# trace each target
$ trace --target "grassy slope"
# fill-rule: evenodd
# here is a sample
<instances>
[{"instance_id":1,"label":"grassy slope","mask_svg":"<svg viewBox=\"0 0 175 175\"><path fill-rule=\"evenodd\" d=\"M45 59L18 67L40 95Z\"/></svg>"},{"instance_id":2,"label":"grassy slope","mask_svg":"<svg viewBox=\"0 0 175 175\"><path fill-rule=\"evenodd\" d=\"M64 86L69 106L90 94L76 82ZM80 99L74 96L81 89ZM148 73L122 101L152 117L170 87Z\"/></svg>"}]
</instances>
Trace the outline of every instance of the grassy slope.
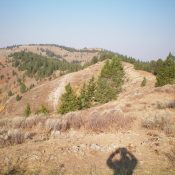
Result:
<instances>
[{"instance_id":1,"label":"grassy slope","mask_svg":"<svg viewBox=\"0 0 175 175\"><path fill-rule=\"evenodd\" d=\"M27 132L35 133L32 140L28 139L25 143L0 149L1 158L0 163L5 167L15 168L18 170L24 169L30 171L38 171L42 174L56 174L60 173L65 174L112 174L105 162L112 151L119 147L124 147L134 154L138 161L137 167L135 170L135 175L150 174L175 174L172 166L165 155L175 143L175 139L171 135L167 135L166 127L164 128L159 127L151 129L142 126L146 121L155 117L164 118L167 124L167 127L172 126L175 112L170 106L175 100L174 96L175 90L175 85L169 85L158 88L154 88L155 78L152 74L142 71L136 71L130 63L123 63L125 72L125 81L122 92L119 96L117 101L113 101L81 112L69 113L60 120L59 116L54 116L50 119L38 119L36 118L22 119L28 124L23 127L20 132ZM86 68L87 73L83 75L84 71L77 73L73 73L75 79L71 79L75 89L77 84L93 73L91 68ZM61 132L55 131L50 132L49 127L63 125L65 129L69 129L65 123L69 119L70 127L75 128L65 133L63 129ZM145 87L140 87L143 77L147 77L147 83ZM14 127L18 123L19 119L11 119ZM115 123L112 128L106 128L106 123ZM93 68L98 72L100 66L94 65ZM39 122L44 120L43 127ZM40 87L38 87L38 92L40 91ZM8 128L8 124L4 127ZM20 155L21 159L17 159ZM130 121L129 125L126 124Z\"/></svg>"}]
</instances>

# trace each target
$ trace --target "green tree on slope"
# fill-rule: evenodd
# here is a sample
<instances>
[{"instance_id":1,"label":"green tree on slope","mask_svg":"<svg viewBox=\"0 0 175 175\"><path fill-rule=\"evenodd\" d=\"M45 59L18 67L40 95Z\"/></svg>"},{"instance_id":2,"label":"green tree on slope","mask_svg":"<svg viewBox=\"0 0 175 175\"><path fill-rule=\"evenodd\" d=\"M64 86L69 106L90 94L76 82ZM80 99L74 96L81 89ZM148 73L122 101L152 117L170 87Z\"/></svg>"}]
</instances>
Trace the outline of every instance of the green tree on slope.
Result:
<instances>
[{"instance_id":1,"label":"green tree on slope","mask_svg":"<svg viewBox=\"0 0 175 175\"><path fill-rule=\"evenodd\" d=\"M72 86L71 88L70 82L65 88L66 92L62 95L61 99L61 103L58 110L59 113L64 114L68 112L78 110L79 108L79 103L77 98L74 92L73 91Z\"/></svg>"}]
</instances>

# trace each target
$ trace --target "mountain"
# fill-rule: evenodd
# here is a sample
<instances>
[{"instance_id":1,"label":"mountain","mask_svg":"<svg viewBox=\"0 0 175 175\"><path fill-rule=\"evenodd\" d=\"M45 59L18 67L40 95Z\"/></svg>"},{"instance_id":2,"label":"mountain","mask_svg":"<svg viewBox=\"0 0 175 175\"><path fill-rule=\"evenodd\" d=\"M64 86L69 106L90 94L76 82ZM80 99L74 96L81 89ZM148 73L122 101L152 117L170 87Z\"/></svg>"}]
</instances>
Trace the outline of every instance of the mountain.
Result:
<instances>
[{"instance_id":1,"label":"mountain","mask_svg":"<svg viewBox=\"0 0 175 175\"><path fill-rule=\"evenodd\" d=\"M174 83L156 87L158 70L155 74L155 62L143 63L129 59L123 59L121 55L114 56L109 52L105 55L96 49L83 49L83 51L78 51L71 48L67 48L60 46L37 45L27 46L15 46L15 48L1 49L0 51L2 67L0 72L6 77L1 82L1 95L6 96L1 103L0 126L0 173L3 174L65 174L104 174L104 175L127 172L140 175L145 174L174 174L175 156L175 95L175 87ZM82 110L73 111L62 115L57 112L63 96L65 93L65 86L69 83L79 100L83 87L88 85L93 76L97 83L100 78L111 86L111 81L115 81L119 77L121 72L114 67L121 63L124 74L121 89L117 92L117 97L105 103L97 103L92 97L91 106ZM23 65L24 70L18 70L19 67L12 66L9 55L15 52L20 53L20 61L26 53L20 51L31 52L31 59L36 58L36 53L38 59L44 60L49 65L52 60L67 61L66 65L72 64L72 61L80 63L83 66L74 71L67 70L68 66L64 71L56 70L51 76L42 78L37 80L34 73L32 78L26 74L26 78L24 82L21 76L29 70L23 62L18 63ZM12 76L13 69L17 73L23 83L28 87L32 82L35 86L21 94L19 84L13 84L17 76ZM45 51L41 52L41 49L48 49L55 54L47 55ZM15 95L7 96L10 88ZM111 64L112 61L114 57L120 61ZM16 100L17 93L23 98ZM26 110L32 115L24 116ZM167 68L166 61L161 64ZM107 68L113 69L116 71L112 72ZM64 55L69 53L69 57ZM148 68L149 72L144 70ZM114 75L117 70L118 74ZM141 70L135 69L139 67Z\"/></svg>"}]
</instances>

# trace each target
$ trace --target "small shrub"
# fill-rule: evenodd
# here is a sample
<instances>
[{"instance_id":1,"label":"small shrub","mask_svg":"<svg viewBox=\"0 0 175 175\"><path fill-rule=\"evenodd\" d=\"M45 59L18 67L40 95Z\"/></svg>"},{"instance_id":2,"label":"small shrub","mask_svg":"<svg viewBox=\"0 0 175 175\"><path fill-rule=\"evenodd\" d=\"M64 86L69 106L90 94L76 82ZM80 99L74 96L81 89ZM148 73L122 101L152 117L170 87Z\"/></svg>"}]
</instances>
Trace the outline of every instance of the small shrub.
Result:
<instances>
[{"instance_id":1,"label":"small shrub","mask_svg":"<svg viewBox=\"0 0 175 175\"><path fill-rule=\"evenodd\" d=\"M27 88L25 84L24 83L20 83L20 91L21 93L25 93L27 90Z\"/></svg>"},{"instance_id":2,"label":"small shrub","mask_svg":"<svg viewBox=\"0 0 175 175\"><path fill-rule=\"evenodd\" d=\"M163 131L163 132L169 136L173 135L175 133L175 129L174 120L171 114L171 113L164 112L162 111L163 112L158 112L150 114L145 118L143 119L142 123L142 127L149 129L155 129Z\"/></svg>"},{"instance_id":3,"label":"small shrub","mask_svg":"<svg viewBox=\"0 0 175 175\"><path fill-rule=\"evenodd\" d=\"M42 104L40 108L37 112L37 114L43 113L44 114L48 114L49 112L49 110L43 105Z\"/></svg>"},{"instance_id":4,"label":"small shrub","mask_svg":"<svg viewBox=\"0 0 175 175\"><path fill-rule=\"evenodd\" d=\"M36 85L32 84L31 84L29 88L30 89L31 89Z\"/></svg>"},{"instance_id":5,"label":"small shrub","mask_svg":"<svg viewBox=\"0 0 175 175\"><path fill-rule=\"evenodd\" d=\"M115 130L130 128L132 121L133 123L134 118L129 116L123 115L125 114L121 111L115 110L110 110L108 111L104 111L104 112L100 114L96 112L95 112L91 114L90 113L91 117L86 123L85 128L92 131L97 132L101 132Z\"/></svg>"},{"instance_id":6,"label":"small shrub","mask_svg":"<svg viewBox=\"0 0 175 175\"><path fill-rule=\"evenodd\" d=\"M7 136L8 136L8 140L12 146L13 143L14 144L20 144L24 142L25 138L24 137L24 133L21 131L16 129L14 130L9 130Z\"/></svg>"},{"instance_id":7,"label":"small shrub","mask_svg":"<svg viewBox=\"0 0 175 175\"><path fill-rule=\"evenodd\" d=\"M175 144L174 147L169 151L171 152L165 153L165 154L169 161L171 163L174 168L175 166Z\"/></svg>"},{"instance_id":8,"label":"small shrub","mask_svg":"<svg viewBox=\"0 0 175 175\"><path fill-rule=\"evenodd\" d=\"M12 74L14 77L16 74L16 73L13 69Z\"/></svg>"},{"instance_id":9,"label":"small shrub","mask_svg":"<svg viewBox=\"0 0 175 175\"><path fill-rule=\"evenodd\" d=\"M61 130L61 119L59 118L51 118L47 119L47 120L45 124L46 129L50 131L51 130L55 130L53 131L60 130Z\"/></svg>"},{"instance_id":10,"label":"small shrub","mask_svg":"<svg viewBox=\"0 0 175 175\"><path fill-rule=\"evenodd\" d=\"M20 101L22 97L22 96L17 95L16 97L16 101Z\"/></svg>"},{"instance_id":11,"label":"small shrub","mask_svg":"<svg viewBox=\"0 0 175 175\"><path fill-rule=\"evenodd\" d=\"M142 87L146 86L147 80L144 76L142 83L141 81L141 87Z\"/></svg>"},{"instance_id":12,"label":"small shrub","mask_svg":"<svg viewBox=\"0 0 175 175\"><path fill-rule=\"evenodd\" d=\"M21 124L21 128L28 128L28 129L36 126L36 128L39 124L44 125L45 121L46 121L46 117L41 116L43 117L39 116L33 116L26 118L24 122Z\"/></svg>"},{"instance_id":13,"label":"small shrub","mask_svg":"<svg viewBox=\"0 0 175 175\"><path fill-rule=\"evenodd\" d=\"M1 75L0 78L2 81L4 79L4 75Z\"/></svg>"},{"instance_id":14,"label":"small shrub","mask_svg":"<svg viewBox=\"0 0 175 175\"><path fill-rule=\"evenodd\" d=\"M31 114L31 109L29 104L27 104L27 105L24 112L26 117L30 116Z\"/></svg>"},{"instance_id":15,"label":"small shrub","mask_svg":"<svg viewBox=\"0 0 175 175\"><path fill-rule=\"evenodd\" d=\"M9 98L11 96L13 96L13 94L11 90L9 92L8 90L8 94Z\"/></svg>"},{"instance_id":16,"label":"small shrub","mask_svg":"<svg viewBox=\"0 0 175 175\"><path fill-rule=\"evenodd\" d=\"M171 109L175 108L175 101L169 101L171 102L166 102L162 103L158 102L160 103L157 103L157 108L160 109L164 109L168 108Z\"/></svg>"}]
</instances>

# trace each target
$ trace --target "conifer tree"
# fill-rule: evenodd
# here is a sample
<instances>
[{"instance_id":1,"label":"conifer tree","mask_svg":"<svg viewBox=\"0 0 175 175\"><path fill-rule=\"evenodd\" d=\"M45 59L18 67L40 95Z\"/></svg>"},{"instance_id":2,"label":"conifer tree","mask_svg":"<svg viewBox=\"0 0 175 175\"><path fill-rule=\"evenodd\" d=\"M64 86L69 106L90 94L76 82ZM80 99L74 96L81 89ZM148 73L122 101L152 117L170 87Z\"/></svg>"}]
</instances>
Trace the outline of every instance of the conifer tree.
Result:
<instances>
[{"instance_id":1,"label":"conifer tree","mask_svg":"<svg viewBox=\"0 0 175 175\"><path fill-rule=\"evenodd\" d=\"M165 61L163 63L157 71L157 73L156 80L157 78L156 86L162 86L168 84L174 84L175 82L175 62L171 56L171 54L169 54L169 55Z\"/></svg>"},{"instance_id":2,"label":"conifer tree","mask_svg":"<svg viewBox=\"0 0 175 175\"><path fill-rule=\"evenodd\" d=\"M86 84L84 84L80 92L79 101L79 109L89 108L87 107L89 107L87 93L87 88Z\"/></svg>"},{"instance_id":3,"label":"conifer tree","mask_svg":"<svg viewBox=\"0 0 175 175\"><path fill-rule=\"evenodd\" d=\"M97 83L97 87L95 93L95 100L100 103L105 103L113 99L116 99L118 93L120 92L122 83L123 83L123 78L124 74L122 65L120 60L118 57L114 56L111 61L107 60L106 63L103 68L101 72L101 74Z\"/></svg>"},{"instance_id":4,"label":"conifer tree","mask_svg":"<svg viewBox=\"0 0 175 175\"><path fill-rule=\"evenodd\" d=\"M72 86L71 88L70 82L65 88L66 92L62 95L61 99L61 103L58 110L59 113L64 114L68 112L78 110L79 108L79 103L77 98L74 92L73 91Z\"/></svg>"},{"instance_id":5,"label":"conifer tree","mask_svg":"<svg viewBox=\"0 0 175 175\"><path fill-rule=\"evenodd\" d=\"M80 109L88 108L92 106L93 101L95 94L96 85L94 77L92 77L87 85L85 83L82 89L81 90L79 99L80 101Z\"/></svg>"},{"instance_id":6,"label":"conifer tree","mask_svg":"<svg viewBox=\"0 0 175 175\"><path fill-rule=\"evenodd\" d=\"M106 103L113 99L116 99L116 91L108 84L107 80L103 79L99 79L97 83L97 87L95 93L95 100L99 103Z\"/></svg>"}]
</instances>

